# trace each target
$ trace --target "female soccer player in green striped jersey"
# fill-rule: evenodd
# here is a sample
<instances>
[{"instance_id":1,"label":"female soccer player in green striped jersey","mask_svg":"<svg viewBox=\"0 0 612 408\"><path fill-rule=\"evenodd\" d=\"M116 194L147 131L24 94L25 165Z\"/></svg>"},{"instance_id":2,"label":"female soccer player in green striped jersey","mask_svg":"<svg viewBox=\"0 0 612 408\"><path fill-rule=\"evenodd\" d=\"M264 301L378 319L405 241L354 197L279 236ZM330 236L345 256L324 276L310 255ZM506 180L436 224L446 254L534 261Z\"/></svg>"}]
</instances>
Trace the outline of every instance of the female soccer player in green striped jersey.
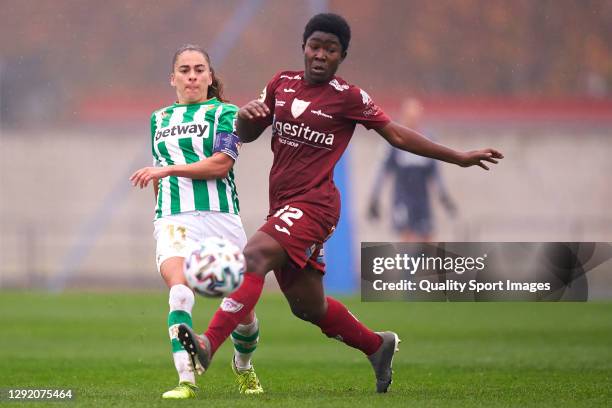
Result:
<instances>
[{"instance_id":1,"label":"female soccer player in green striped jersey","mask_svg":"<svg viewBox=\"0 0 612 408\"><path fill-rule=\"evenodd\" d=\"M246 243L246 237L239 214L239 205L232 167L238 155L239 140L234 133L234 123L237 107L224 101L220 82L211 66L208 54L199 46L187 45L178 49L173 58L170 83L176 90L177 102L156 111L151 115L151 135L154 166L137 170L130 178L134 186L143 188L152 183L157 201L153 233L157 241L156 256L158 270L169 288L169 306L168 325L175 366L179 375L179 386L162 394L163 398L182 399L195 397L196 388L193 362L177 339L177 326L182 323L192 326L191 314L194 303L194 293L187 287L183 272L183 263L191 244L208 236L222 236L243 249ZM263 392L251 363L251 356L258 343L258 322L254 313L249 313L233 333L235 352L232 361L232 368L237 377L240 393L258 394Z\"/></svg>"}]
</instances>

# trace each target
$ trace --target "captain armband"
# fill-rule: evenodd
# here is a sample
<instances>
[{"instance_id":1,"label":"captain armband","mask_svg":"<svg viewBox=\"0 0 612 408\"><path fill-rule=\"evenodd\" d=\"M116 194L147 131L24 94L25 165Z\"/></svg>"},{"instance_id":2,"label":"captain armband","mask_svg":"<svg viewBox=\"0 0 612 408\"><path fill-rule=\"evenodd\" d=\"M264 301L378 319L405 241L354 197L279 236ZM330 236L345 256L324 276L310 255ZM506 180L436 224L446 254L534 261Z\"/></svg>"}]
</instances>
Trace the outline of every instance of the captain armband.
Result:
<instances>
[{"instance_id":1,"label":"captain armband","mask_svg":"<svg viewBox=\"0 0 612 408\"><path fill-rule=\"evenodd\" d=\"M231 157L235 161L238 157L238 150L241 144L239 137L235 133L219 132L216 136L213 149L213 153L220 152L225 154Z\"/></svg>"}]
</instances>

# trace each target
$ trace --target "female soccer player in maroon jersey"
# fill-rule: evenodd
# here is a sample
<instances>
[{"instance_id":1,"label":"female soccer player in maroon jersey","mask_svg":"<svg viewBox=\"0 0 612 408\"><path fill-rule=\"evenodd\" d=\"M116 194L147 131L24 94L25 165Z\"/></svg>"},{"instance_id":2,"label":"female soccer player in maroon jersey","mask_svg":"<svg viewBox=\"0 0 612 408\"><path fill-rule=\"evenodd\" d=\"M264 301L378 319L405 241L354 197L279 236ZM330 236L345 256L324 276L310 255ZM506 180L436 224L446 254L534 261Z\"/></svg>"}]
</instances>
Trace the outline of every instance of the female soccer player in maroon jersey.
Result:
<instances>
[{"instance_id":1,"label":"female soccer player in maroon jersey","mask_svg":"<svg viewBox=\"0 0 612 408\"><path fill-rule=\"evenodd\" d=\"M318 14L308 22L303 35L305 71L286 71L276 74L265 88L259 100L251 101L239 110L235 131L244 143L255 141L270 124L273 128L272 147L274 158L270 176L270 209L267 221L248 242L244 252L247 264L244 282L238 290L223 300L204 335L196 335L187 325L179 327L179 336L186 350L190 351L194 365L206 369L214 353L241 320L258 302L267 272L273 270L293 313L299 318L317 325L323 333L363 352L369 359L375 372L377 392L386 392L391 382L391 363L400 338L394 332L374 332L362 324L338 301L325 295L322 281L325 268L322 255L323 244L333 232L340 214L340 197L333 181L333 169L347 146L358 123L376 131L393 146L414 153L466 167L476 165L488 169L484 162L495 163L504 156L493 148L462 153L430 141L416 132L391 121L366 92L334 75L345 58L350 40L350 29L343 17L333 14Z\"/></svg>"}]
</instances>

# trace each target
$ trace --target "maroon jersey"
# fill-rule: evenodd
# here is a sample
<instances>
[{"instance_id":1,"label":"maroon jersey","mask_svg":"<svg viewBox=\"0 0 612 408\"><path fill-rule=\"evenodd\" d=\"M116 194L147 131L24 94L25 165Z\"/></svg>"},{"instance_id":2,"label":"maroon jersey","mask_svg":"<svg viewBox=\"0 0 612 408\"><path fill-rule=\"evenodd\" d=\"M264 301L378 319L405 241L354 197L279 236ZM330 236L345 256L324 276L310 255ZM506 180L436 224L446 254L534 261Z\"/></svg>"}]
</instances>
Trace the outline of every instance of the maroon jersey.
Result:
<instances>
[{"instance_id":1,"label":"maroon jersey","mask_svg":"<svg viewBox=\"0 0 612 408\"><path fill-rule=\"evenodd\" d=\"M311 203L321 207L329 215L338 218L340 207L340 197L333 181L333 169L348 145L358 122L370 129L380 129L391 121L384 112L377 107L366 92L336 76L331 81L321 84L311 85L304 80L303 71L284 71L275 75L263 91L262 98L272 113L263 120L266 125L272 124L273 128L271 143L274 159L270 174L270 184L269 199L271 212L289 203L302 202Z\"/></svg>"}]
</instances>

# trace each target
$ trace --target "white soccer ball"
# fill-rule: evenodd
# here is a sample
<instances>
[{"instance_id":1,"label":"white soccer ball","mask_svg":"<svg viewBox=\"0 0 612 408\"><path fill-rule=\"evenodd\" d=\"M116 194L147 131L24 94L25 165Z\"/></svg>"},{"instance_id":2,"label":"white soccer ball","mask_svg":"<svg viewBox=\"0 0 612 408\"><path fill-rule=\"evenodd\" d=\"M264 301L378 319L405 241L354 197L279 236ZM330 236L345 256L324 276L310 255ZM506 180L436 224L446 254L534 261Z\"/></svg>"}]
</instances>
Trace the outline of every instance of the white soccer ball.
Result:
<instances>
[{"instance_id":1,"label":"white soccer ball","mask_svg":"<svg viewBox=\"0 0 612 408\"><path fill-rule=\"evenodd\" d=\"M209 297L227 296L241 285L245 268L245 259L240 249L228 240L216 237L209 237L201 241L197 245L185 259L184 272L188 285L197 293Z\"/></svg>"}]
</instances>

